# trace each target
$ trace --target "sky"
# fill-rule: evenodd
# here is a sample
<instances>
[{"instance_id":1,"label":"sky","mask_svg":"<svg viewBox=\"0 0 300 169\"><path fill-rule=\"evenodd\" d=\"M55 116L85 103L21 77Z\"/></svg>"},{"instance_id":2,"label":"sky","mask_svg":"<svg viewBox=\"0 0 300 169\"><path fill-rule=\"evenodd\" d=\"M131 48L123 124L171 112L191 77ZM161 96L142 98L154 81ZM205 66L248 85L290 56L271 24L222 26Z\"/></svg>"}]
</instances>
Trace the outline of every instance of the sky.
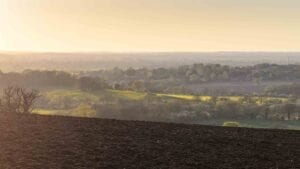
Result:
<instances>
[{"instance_id":1,"label":"sky","mask_svg":"<svg viewBox=\"0 0 300 169\"><path fill-rule=\"evenodd\" d=\"M300 51L300 0L295 0L0 0L0 51L37 51L60 52L75 52L102 51L121 52L194 51Z\"/></svg>"}]
</instances>

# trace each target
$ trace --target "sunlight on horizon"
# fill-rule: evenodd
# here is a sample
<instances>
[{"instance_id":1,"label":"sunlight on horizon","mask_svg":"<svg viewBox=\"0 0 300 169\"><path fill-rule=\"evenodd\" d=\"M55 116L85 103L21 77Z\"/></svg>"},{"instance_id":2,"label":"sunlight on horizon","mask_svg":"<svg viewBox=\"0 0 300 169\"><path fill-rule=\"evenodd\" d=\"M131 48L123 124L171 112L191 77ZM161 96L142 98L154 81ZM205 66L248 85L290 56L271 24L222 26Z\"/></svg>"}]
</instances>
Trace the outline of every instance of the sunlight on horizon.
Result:
<instances>
[{"instance_id":1,"label":"sunlight on horizon","mask_svg":"<svg viewBox=\"0 0 300 169\"><path fill-rule=\"evenodd\" d=\"M67 0L63 1L55 0L36 1L32 0L0 0L0 50L23 51L112 51L120 52L127 51L233 51L295 51L300 50L300 14L298 10L300 6L300 2L293 0L282 1L278 0L247 0L243 1L231 0L168 0L164 1L154 0L142 0L138 1L120 0Z\"/></svg>"}]
</instances>

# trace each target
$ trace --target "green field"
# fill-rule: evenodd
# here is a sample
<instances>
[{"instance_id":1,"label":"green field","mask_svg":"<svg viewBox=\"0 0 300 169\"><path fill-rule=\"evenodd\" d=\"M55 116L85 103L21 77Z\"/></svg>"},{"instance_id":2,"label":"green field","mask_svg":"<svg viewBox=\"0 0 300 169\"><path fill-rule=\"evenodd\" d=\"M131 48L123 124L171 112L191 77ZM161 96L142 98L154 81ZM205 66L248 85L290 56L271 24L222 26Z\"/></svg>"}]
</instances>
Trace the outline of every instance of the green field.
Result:
<instances>
[{"instance_id":1,"label":"green field","mask_svg":"<svg viewBox=\"0 0 300 169\"><path fill-rule=\"evenodd\" d=\"M95 103L100 101L107 97L123 99L128 100L143 100L148 94L145 92L139 92L124 90L108 90L96 92L90 93L92 92L85 92L78 90L69 90L66 89L62 90L55 90L47 92L42 93L43 96L50 100L56 101L58 100L67 98L77 102L88 102ZM212 98L212 96L201 96L181 94L173 94L157 93L153 93L150 95L160 98L164 98L177 99L191 101L210 101ZM260 104L262 100L263 102L268 101L280 101L284 102L287 101L287 98L271 97L260 97L254 96L256 97L250 97L250 100L251 99L259 104ZM218 100L222 100L224 99L237 102L244 98L241 96L219 96L215 98Z\"/></svg>"},{"instance_id":2,"label":"green field","mask_svg":"<svg viewBox=\"0 0 300 169\"><path fill-rule=\"evenodd\" d=\"M179 99L193 101L205 101L203 102L209 101L214 97L210 96L198 96L192 95L174 94L156 94L156 96L161 97L165 97ZM260 97L254 96L256 97L251 97L249 98L258 104L263 104L260 102L268 102L277 101L284 102L288 100L287 98L271 97ZM242 100L243 98L243 96L219 96L215 98L219 101L226 100L224 99L229 100L234 102L238 102Z\"/></svg>"},{"instance_id":3,"label":"green field","mask_svg":"<svg viewBox=\"0 0 300 169\"><path fill-rule=\"evenodd\" d=\"M234 122L235 122L239 123L239 127L254 128L272 128L283 129L300 130L300 127L299 122L295 121L283 121L269 120L259 119L251 120L247 119L249 120L245 120L233 121ZM200 121L196 124L209 125L224 126L224 123L228 122L232 122L232 119L212 119L204 121Z\"/></svg>"},{"instance_id":4,"label":"green field","mask_svg":"<svg viewBox=\"0 0 300 169\"><path fill-rule=\"evenodd\" d=\"M147 93L142 92L138 92L125 90L107 90L106 92L111 94L111 96L124 99L133 100L140 100L144 99L147 94Z\"/></svg>"},{"instance_id":5,"label":"green field","mask_svg":"<svg viewBox=\"0 0 300 169\"><path fill-rule=\"evenodd\" d=\"M69 103L70 105L86 104L90 105L111 99L118 99L136 101L143 100L149 93L123 90L109 90L94 92L86 92L78 90L72 89L60 89L58 90L54 90L43 92L42 95L49 102L46 104L54 105L55 108L51 109L44 109L38 108L33 111L34 113L46 115L53 115L57 114L64 115L69 115L72 110L64 107L55 107L55 105L60 105L63 103ZM214 97L210 96L201 96L178 94L173 94L153 93L149 95L159 98L169 99L172 100L176 99L195 102L205 102L209 101ZM262 102L271 101L279 101L283 102L287 101L287 98L263 97L249 97L258 104L262 104ZM241 96L220 96L214 98L218 101L222 101L223 99L230 100L236 102L240 101L244 98Z\"/></svg>"},{"instance_id":6,"label":"green field","mask_svg":"<svg viewBox=\"0 0 300 169\"><path fill-rule=\"evenodd\" d=\"M245 98L242 96L220 96L216 97L208 96L202 96L179 94L175 94L153 93L149 94L145 92L139 92L123 90L107 90L95 92L86 92L78 90L70 89L62 89L58 90L54 90L43 92L42 96L48 100L48 104L52 105L59 105L65 102L72 104L72 103L76 103L77 107L71 106L73 108L68 108L58 107L51 109L44 108L40 108L34 109L33 113L44 115L58 115L71 116L94 117L95 112L90 105L101 102L106 102L111 99L113 101L117 99L126 100L136 101L140 101L144 99L149 95L155 98L162 98L165 100L182 100L195 103L200 102L206 102L211 101L212 98L219 102L225 99L235 102L240 102ZM239 121L242 127L254 127L267 128L271 126L273 128L280 127L281 123L272 122L255 120L256 121L248 121ZM284 102L288 100L288 98L264 97L258 97L247 97L253 102L259 104L263 104L266 102ZM207 121L199 124L206 124L208 121L208 124L220 125L229 120L217 120ZM284 128L299 129L299 125L295 124L291 122L284 122Z\"/></svg>"},{"instance_id":7,"label":"green field","mask_svg":"<svg viewBox=\"0 0 300 169\"><path fill-rule=\"evenodd\" d=\"M69 115L69 112L72 110L63 110L47 109L34 109L33 112L34 114L47 115Z\"/></svg>"},{"instance_id":8,"label":"green field","mask_svg":"<svg viewBox=\"0 0 300 169\"><path fill-rule=\"evenodd\" d=\"M63 98L66 98L71 99L78 102L88 101L93 102L98 102L99 100L99 96L96 95L91 93L85 92L83 92L79 90L74 90L62 89L60 90L55 90L42 93L42 95L46 97L47 99L54 100L59 100Z\"/></svg>"}]
</instances>

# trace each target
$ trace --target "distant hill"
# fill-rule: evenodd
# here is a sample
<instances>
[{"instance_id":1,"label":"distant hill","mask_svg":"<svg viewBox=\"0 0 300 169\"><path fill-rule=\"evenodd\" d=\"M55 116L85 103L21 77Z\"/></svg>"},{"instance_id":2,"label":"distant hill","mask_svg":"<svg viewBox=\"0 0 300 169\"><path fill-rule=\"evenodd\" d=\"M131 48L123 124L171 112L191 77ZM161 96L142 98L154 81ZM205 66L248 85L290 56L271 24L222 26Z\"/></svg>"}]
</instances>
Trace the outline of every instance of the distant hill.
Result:
<instances>
[{"instance_id":1,"label":"distant hill","mask_svg":"<svg viewBox=\"0 0 300 169\"><path fill-rule=\"evenodd\" d=\"M41 168L46 169L63 169L61 168L83 169L104 168L102 169L125 168L131 169L136 168L176 168L218 169L222 168L231 169L245 168L250 169L268 169L272 168L293 169L299 168L300 162L299 154L300 138L300 131L235 128L211 127L207 126L127 121L81 118L50 116L28 115L18 115L10 116L0 113L0 168L12 169L19 168L37 169Z\"/></svg>"},{"instance_id":2,"label":"distant hill","mask_svg":"<svg viewBox=\"0 0 300 169\"><path fill-rule=\"evenodd\" d=\"M124 68L132 67L136 68L147 67L151 68L162 67L171 67L181 65L197 63L216 63L230 65L252 65L262 63L289 64L300 64L300 52L178 52L174 53L170 52L144 53L116 53L102 52L72 53L53 53L7 52L0 52L0 69L3 71L21 71L27 69L51 69L72 71L93 70L105 69L117 67Z\"/></svg>"}]
</instances>

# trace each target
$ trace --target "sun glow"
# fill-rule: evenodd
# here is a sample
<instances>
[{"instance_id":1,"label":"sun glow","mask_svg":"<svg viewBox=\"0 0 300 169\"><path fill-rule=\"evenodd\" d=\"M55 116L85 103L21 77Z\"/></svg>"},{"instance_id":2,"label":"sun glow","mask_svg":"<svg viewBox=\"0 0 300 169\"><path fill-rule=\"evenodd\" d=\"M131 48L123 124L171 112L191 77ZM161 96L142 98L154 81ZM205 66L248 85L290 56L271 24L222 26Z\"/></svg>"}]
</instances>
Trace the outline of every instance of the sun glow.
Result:
<instances>
[{"instance_id":1,"label":"sun glow","mask_svg":"<svg viewBox=\"0 0 300 169\"><path fill-rule=\"evenodd\" d=\"M223 50L228 51L237 50L241 51L282 50L300 50L300 14L298 10L300 2L292 0L283 1L265 0L240 1L228 0L171 0L161 1L155 0L151 1L143 0L136 1L122 0L67 0L63 1L55 0L36 1L32 0L0 0L0 50L24 50L47 51L210 51Z\"/></svg>"}]
</instances>

